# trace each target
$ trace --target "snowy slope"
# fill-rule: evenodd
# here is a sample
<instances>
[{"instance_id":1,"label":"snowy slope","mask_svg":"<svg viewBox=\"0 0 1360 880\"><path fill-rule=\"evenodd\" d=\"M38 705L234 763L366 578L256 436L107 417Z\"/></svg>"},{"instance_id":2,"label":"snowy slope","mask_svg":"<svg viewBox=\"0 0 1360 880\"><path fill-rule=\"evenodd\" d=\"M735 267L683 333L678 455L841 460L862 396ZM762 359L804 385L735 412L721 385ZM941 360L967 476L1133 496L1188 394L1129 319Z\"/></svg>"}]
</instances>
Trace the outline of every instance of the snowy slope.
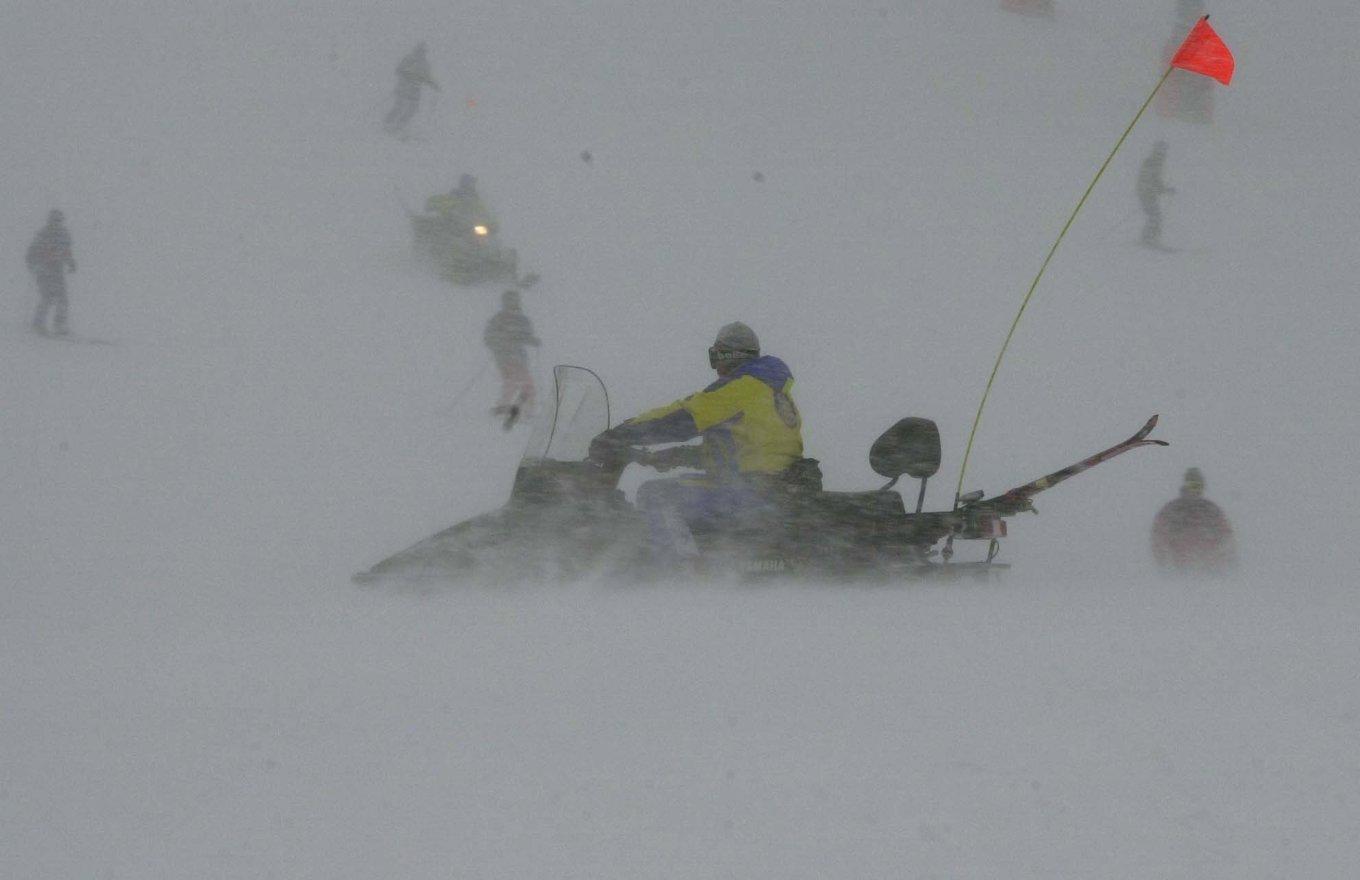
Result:
<instances>
[{"instance_id":1,"label":"snowy slope","mask_svg":"<svg viewBox=\"0 0 1360 880\"><path fill-rule=\"evenodd\" d=\"M1355 79L1340 65L1360 30L1353 7L1329 0L1302 17L1276 3L1240 2L1213 19L1240 59L1211 129L1145 119L1074 227L1021 325L983 423L965 488L1006 489L1125 437L1154 411L1172 448L1135 452L1040 498L1041 516L1013 522L1005 583L969 589L555 585L414 595L355 589L347 576L414 539L502 501L519 448L481 415L494 393L487 378L456 408L450 399L483 365L479 337L498 289L453 290L413 269L399 197L412 202L472 171L527 265L545 276L525 302L546 344L539 363L582 362L600 370L623 414L687 393L708 380L703 352L718 324L746 319L794 370L809 446L838 488L873 486L865 455L875 434L904 414L936 418L947 450L931 499L946 499L989 365L1051 237L1155 79L1173 11L1101 0L1033 21L981 4L433 4L144 3L120 12L13 3L0 36L0 119L4 119L0 359L0 876L306 877L1346 876L1360 853L1360 763L1354 756L1360 603L1343 566L1346 524L1331 500L1353 487L1356 196ZM1199 464L1242 535L1246 570L1234 581L1184 584L1151 577L1145 528L1188 464ZM118 346L51 344L24 331L33 296L20 254L51 206L67 211L81 268L71 279L75 327ZM443 90L407 144L381 134L393 64L422 37ZM1136 164L1156 138L1169 140L1167 230L1186 253L1153 256L1133 246Z\"/></svg>"}]
</instances>

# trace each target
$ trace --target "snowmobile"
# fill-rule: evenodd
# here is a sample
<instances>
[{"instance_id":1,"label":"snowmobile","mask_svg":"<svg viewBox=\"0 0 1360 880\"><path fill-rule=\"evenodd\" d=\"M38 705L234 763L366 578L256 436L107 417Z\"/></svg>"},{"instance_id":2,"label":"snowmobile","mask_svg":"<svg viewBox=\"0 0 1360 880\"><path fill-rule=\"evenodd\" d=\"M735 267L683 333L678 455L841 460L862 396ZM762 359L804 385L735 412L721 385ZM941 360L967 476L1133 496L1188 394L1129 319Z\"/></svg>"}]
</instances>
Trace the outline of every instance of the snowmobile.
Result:
<instances>
[{"instance_id":1,"label":"snowmobile","mask_svg":"<svg viewBox=\"0 0 1360 880\"><path fill-rule=\"evenodd\" d=\"M988 499L979 491L959 497L952 511L923 511L926 482L939 469L941 453L936 423L924 418L902 418L873 442L869 457L872 470L890 481L879 489L854 492L824 491L816 460L802 459L770 494L769 508L753 516L745 510L740 522L711 522L692 527L704 577L752 579L802 578L815 581L986 578L1008 566L996 561L1007 518L1032 509L1031 496L1132 448L1167 443L1147 438L1158 419L1154 416L1131 438L1073 465ZM358 583L568 581L590 576L634 582L675 575L653 561L646 518L619 489L620 476L629 463L648 464L657 453L637 449L603 464L588 457L591 440L610 426L609 402L603 381L587 368L561 365L554 368L554 397L541 411L516 474L508 502L498 510L469 519L425 539L354 576ZM921 481L914 512L908 510L895 485L905 475ZM954 560L956 542L986 542L980 559Z\"/></svg>"},{"instance_id":2,"label":"snowmobile","mask_svg":"<svg viewBox=\"0 0 1360 880\"><path fill-rule=\"evenodd\" d=\"M502 246L497 239L495 222L488 217L466 217L437 213L408 213L412 228L414 253L418 259L431 265L443 278L456 285L467 286L488 282L520 283L516 250Z\"/></svg>"}]
</instances>

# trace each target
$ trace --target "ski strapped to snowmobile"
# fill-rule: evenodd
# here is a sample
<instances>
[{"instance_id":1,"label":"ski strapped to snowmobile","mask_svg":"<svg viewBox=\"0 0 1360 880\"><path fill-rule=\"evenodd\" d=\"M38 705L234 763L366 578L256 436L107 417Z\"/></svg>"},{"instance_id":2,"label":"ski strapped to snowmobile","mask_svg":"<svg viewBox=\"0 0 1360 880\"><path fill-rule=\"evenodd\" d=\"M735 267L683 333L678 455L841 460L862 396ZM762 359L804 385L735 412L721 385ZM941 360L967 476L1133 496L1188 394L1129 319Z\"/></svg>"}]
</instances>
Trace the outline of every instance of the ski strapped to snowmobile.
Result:
<instances>
[{"instance_id":1,"label":"ski strapped to snowmobile","mask_svg":"<svg viewBox=\"0 0 1360 880\"><path fill-rule=\"evenodd\" d=\"M940 468L939 430L929 419L907 418L890 427L870 448L870 467L890 481L880 489L860 492L823 491L818 463L806 458L768 488L769 506L759 513L691 525L705 574L712 577L803 578L817 580L985 577L1007 566L994 562L1006 530L1005 518L1033 509L1032 496L1118 455L1143 445L1167 445L1147 437L1158 421L1155 415L1133 437L1079 462L988 499L980 491L959 498L951 511L923 511L925 482ZM605 464L587 458L591 440L610 426L608 395L598 375L581 367L559 366L554 370L554 393L536 423L505 506L446 529L354 576L357 582L451 582L560 581L596 577L633 581L675 575L653 559L646 518L617 486L627 465L654 463L661 454L638 449ZM915 512L909 512L894 485L905 475L922 481ZM954 541L988 541L983 559L952 561Z\"/></svg>"},{"instance_id":2,"label":"ski strapped to snowmobile","mask_svg":"<svg viewBox=\"0 0 1360 880\"><path fill-rule=\"evenodd\" d=\"M1147 438L1158 423L1158 415L1152 415L1138 432L1128 439L1081 461L1018 487L1011 489L999 496L986 500L963 497L959 499L960 505L976 509L984 508L1002 516L1010 516L1020 512L1035 512L1030 499L1036 494L1132 449L1145 445L1168 446L1168 441Z\"/></svg>"}]
</instances>

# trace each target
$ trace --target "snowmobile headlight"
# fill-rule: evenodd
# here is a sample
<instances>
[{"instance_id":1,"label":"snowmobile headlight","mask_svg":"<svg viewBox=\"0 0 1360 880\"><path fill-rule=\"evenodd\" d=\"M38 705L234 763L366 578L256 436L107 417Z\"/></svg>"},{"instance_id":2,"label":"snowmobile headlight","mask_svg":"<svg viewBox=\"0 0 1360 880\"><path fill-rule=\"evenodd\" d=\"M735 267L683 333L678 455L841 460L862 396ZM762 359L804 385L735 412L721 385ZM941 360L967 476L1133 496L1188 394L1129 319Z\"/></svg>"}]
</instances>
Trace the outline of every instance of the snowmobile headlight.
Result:
<instances>
[{"instance_id":1,"label":"snowmobile headlight","mask_svg":"<svg viewBox=\"0 0 1360 880\"><path fill-rule=\"evenodd\" d=\"M487 226L480 224L473 226L473 230L476 235L480 237L484 237L488 235L489 231Z\"/></svg>"}]
</instances>

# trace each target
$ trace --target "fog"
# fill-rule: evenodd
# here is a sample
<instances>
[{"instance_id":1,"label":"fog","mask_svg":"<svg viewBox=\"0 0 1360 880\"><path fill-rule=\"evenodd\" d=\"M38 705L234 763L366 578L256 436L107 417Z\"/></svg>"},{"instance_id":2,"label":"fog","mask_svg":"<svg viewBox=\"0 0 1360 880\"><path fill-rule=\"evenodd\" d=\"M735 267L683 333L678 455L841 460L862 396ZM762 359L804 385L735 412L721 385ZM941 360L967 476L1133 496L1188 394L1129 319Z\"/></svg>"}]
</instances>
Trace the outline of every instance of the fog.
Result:
<instances>
[{"instance_id":1,"label":"fog","mask_svg":"<svg viewBox=\"0 0 1360 880\"><path fill-rule=\"evenodd\" d=\"M973 416L994 357L1046 250L1181 37L1176 3L1056 2L1053 16L1020 16L997 2L672 4L147 2L122 9L11 2L0 26L0 253L0 875L20 877L1340 877L1360 858L1357 623L1344 507L1355 486L1357 152L1354 4L1240 2L1207 9L1238 62L1231 87L1214 86L1209 124L1147 112L1084 207L1020 323L982 419L964 487L996 494L1120 441L1156 412L1167 448L1138 449L1038 497L1039 515L1011 519L1004 575L985 584L546 583L404 591L352 585L350 575L423 536L504 502L526 437L487 416L497 391L480 338L502 286L454 287L414 263L405 211L472 172L524 267L543 276L523 297L543 345L533 366L541 385L555 362L589 365L607 382L616 418L681 397L712 380L705 352L720 324L744 320L793 371L806 444L834 489L872 489L869 443L902 415L934 418L946 453L929 505L948 507ZM1235 526L1242 564L1230 579L1162 579L1147 548L1152 517L1195 465ZM90 345L44 338L27 329L38 298L23 253L52 207L64 210L79 267L69 278L72 329ZM384 131L397 62L425 39L434 80L403 141ZM1138 166L1158 139L1168 143L1162 253L1139 246Z\"/></svg>"}]
</instances>

